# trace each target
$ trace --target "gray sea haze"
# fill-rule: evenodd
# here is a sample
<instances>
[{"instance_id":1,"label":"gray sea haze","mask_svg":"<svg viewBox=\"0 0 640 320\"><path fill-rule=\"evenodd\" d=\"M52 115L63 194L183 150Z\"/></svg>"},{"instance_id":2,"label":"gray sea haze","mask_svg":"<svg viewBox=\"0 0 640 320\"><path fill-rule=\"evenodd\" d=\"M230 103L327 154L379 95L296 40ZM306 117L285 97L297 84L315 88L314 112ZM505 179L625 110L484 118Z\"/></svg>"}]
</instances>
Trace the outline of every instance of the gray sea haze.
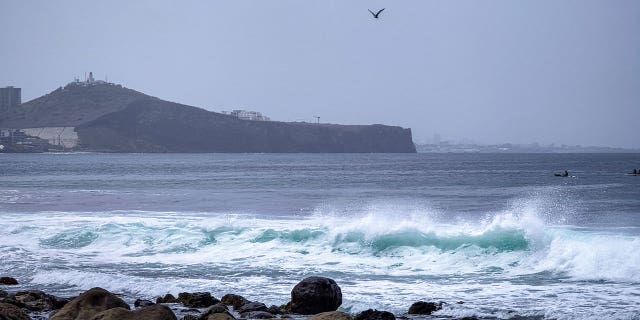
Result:
<instances>
[{"instance_id":1,"label":"gray sea haze","mask_svg":"<svg viewBox=\"0 0 640 320\"><path fill-rule=\"evenodd\" d=\"M121 154L0 154L0 274L17 277L22 283L18 288L37 288L59 295L73 295L97 285L131 298L148 298L183 291L210 291L216 296L234 292L267 304L288 303L290 289L305 276L318 275L334 278L343 289L343 311L356 312L372 307L402 314L416 300L448 302L437 316L475 316L504 319L520 316L549 319L640 319L640 177L625 174L640 166L640 154ZM556 177L552 174L567 169L572 177Z\"/></svg>"}]
</instances>

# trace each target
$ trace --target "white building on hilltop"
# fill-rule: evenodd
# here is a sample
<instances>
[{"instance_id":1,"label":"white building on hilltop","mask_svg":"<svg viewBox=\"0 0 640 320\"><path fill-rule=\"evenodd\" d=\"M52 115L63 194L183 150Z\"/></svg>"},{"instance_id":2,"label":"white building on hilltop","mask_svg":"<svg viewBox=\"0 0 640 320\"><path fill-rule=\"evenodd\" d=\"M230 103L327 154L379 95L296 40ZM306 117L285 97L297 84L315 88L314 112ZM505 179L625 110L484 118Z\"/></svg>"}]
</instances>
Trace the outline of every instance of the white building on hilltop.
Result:
<instances>
[{"instance_id":1,"label":"white building on hilltop","mask_svg":"<svg viewBox=\"0 0 640 320\"><path fill-rule=\"evenodd\" d=\"M268 117L263 115L259 112L255 111L239 110L234 110L230 112L224 111L222 111L223 114L227 114L233 116L234 116L242 120L259 121L268 121L272 120Z\"/></svg>"}]
</instances>

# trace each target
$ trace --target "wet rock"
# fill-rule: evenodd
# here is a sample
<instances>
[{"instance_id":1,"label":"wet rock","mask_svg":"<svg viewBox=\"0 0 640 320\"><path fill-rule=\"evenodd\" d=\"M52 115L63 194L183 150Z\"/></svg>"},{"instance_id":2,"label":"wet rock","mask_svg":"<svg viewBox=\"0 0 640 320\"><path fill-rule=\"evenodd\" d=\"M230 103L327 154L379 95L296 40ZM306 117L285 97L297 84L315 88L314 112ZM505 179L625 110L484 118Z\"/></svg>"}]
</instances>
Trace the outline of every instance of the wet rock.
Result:
<instances>
[{"instance_id":1,"label":"wet rock","mask_svg":"<svg viewBox=\"0 0 640 320\"><path fill-rule=\"evenodd\" d=\"M89 290L67 303L63 308L50 318L50 320L88 320L99 313L114 308L123 308L129 311L130 307L123 300L106 290L101 288L96 287Z\"/></svg>"},{"instance_id":2,"label":"wet rock","mask_svg":"<svg viewBox=\"0 0 640 320\"><path fill-rule=\"evenodd\" d=\"M113 308L99 313L90 319L93 320L177 320L176 316L169 307L159 304L158 304L131 311L124 308Z\"/></svg>"},{"instance_id":3,"label":"wet rock","mask_svg":"<svg viewBox=\"0 0 640 320\"><path fill-rule=\"evenodd\" d=\"M10 277L0 277L0 284L7 285L18 285L18 281L14 278Z\"/></svg>"},{"instance_id":4,"label":"wet rock","mask_svg":"<svg viewBox=\"0 0 640 320\"><path fill-rule=\"evenodd\" d=\"M250 302L250 301L243 297L239 295L233 294L225 294L221 299L221 303L225 305L230 305L236 310L240 309L241 306L245 304Z\"/></svg>"},{"instance_id":5,"label":"wet rock","mask_svg":"<svg viewBox=\"0 0 640 320\"><path fill-rule=\"evenodd\" d=\"M63 308L64 306L72 300L76 298L77 297L66 298L49 295L53 300L53 309L56 310Z\"/></svg>"},{"instance_id":6,"label":"wet rock","mask_svg":"<svg viewBox=\"0 0 640 320\"><path fill-rule=\"evenodd\" d=\"M272 319L276 317L272 314L268 312L264 311L253 311L249 312L241 313L241 317L248 319Z\"/></svg>"},{"instance_id":7,"label":"wet rock","mask_svg":"<svg viewBox=\"0 0 640 320\"><path fill-rule=\"evenodd\" d=\"M267 311L268 309L265 304L257 302L250 302L243 305L239 308L240 309L235 310L242 314L243 313L258 311Z\"/></svg>"},{"instance_id":8,"label":"wet rock","mask_svg":"<svg viewBox=\"0 0 640 320\"><path fill-rule=\"evenodd\" d=\"M268 312L275 315L281 315L287 313L285 312L287 311L282 308L275 305L271 305L267 310L267 312Z\"/></svg>"},{"instance_id":9,"label":"wet rock","mask_svg":"<svg viewBox=\"0 0 640 320\"><path fill-rule=\"evenodd\" d=\"M408 311L408 314L424 314L429 315L433 312L442 309L442 303L426 302L422 301L418 301L411 305L411 306Z\"/></svg>"},{"instance_id":10,"label":"wet rock","mask_svg":"<svg viewBox=\"0 0 640 320\"><path fill-rule=\"evenodd\" d=\"M191 315L186 315L180 320L199 320L200 318L199 316Z\"/></svg>"},{"instance_id":11,"label":"wet rock","mask_svg":"<svg viewBox=\"0 0 640 320\"><path fill-rule=\"evenodd\" d=\"M5 298L9 296L8 292L1 290L0 291L0 298Z\"/></svg>"},{"instance_id":12,"label":"wet rock","mask_svg":"<svg viewBox=\"0 0 640 320\"><path fill-rule=\"evenodd\" d=\"M55 297L49 295L41 291L35 290L31 290L27 291L20 291L16 293L12 298L20 304L17 304L23 307L32 311L47 311L55 309L56 301Z\"/></svg>"},{"instance_id":13,"label":"wet rock","mask_svg":"<svg viewBox=\"0 0 640 320\"><path fill-rule=\"evenodd\" d=\"M330 311L335 311L342 303L342 297L341 290L334 280L323 277L308 277L297 284L291 292L291 302L290 307L291 312L301 314L315 314Z\"/></svg>"},{"instance_id":14,"label":"wet rock","mask_svg":"<svg viewBox=\"0 0 640 320\"><path fill-rule=\"evenodd\" d=\"M0 302L0 319L3 320L30 320L29 316L22 310L18 307L14 305Z\"/></svg>"},{"instance_id":15,"label":"wet rock","mask_svg":"<svg viewBox=\"0 0 640 320\"><path fill-rule=\"evenodd\" d=\"M333 311L331 312L326 312L317 314L309 318L309 320L352 320L351 316L345 313L337 311Z\"/></svg>"},{"instance_id":16,"label":"wet rock","mask_svg":"<svg viewBox=\"0 0 640 320\"><path fill-rule=\"evenodd\" d=\"M469 317L465 317L458 319L461 320L480 320L476 317L473 316Z\"/></svg>"},{"instance_id":17,"label":"wet rock","mask_svg":"<svg viewBox=\"0 0 640 320\"><path fill-rule=\"evenodd\" d=\"M159 297L156 299L156 303L178 303L179 301L171 294L167 294L163 297Z\"/></svg>"},{"instance_id":18,"label":"wet rock","mask_svg":"<svg viewBox=\"0 0 640 320\"><path fill-rule=\"evenodd\" d=\"M213 305L206 309L201 316L201 317L205 317L212 314L219 313L228 313L228 310L226 306L220 303Z\"/></svg>"},{"instance_id":19,"label":"wet rock","mask_svg":"<svg viewBox=\"0 0 640 320\"><path fill-rule=\"evenodd\" d=\"M134 303L134 307L138 308L143 307L147 307L155 304L155 303L149 300L140 299L136 299Z\"/></svg>"},{"instance_id":20,"label":"wet rock","mask_svg":"<svg viewBox=\"0 0 640 320\"><path fill-rule=\"evenodd\" d=\"M386 311L381 311L370 309L367 310L362 312L355 317L354 320L396 320L395 316L391 313Z\"/></svg>"},{"instance_id":21,"label":"wet rock","mask_svg":"<svg viewBox=\"0 0 640 320\"><path fill-rule=\"evenodd\" d=\"M190 293L185 292L179 293L178 300L184 305L189 307L200 308L205 308L220 302L219 300L211 296L210 292L200 292Z\"/></svg>"},{"instance_id":22,"label":"wet rock","mask_svg":"<svg viewBox=\"0 0 640 320\"><path fill-rule=\"evenodd\" d=\"M215 313L210 315L209 315L205 318L200 317L199 319L202 320L236 320L233 316L228 313Z\"/></svg>"}]
</instances>

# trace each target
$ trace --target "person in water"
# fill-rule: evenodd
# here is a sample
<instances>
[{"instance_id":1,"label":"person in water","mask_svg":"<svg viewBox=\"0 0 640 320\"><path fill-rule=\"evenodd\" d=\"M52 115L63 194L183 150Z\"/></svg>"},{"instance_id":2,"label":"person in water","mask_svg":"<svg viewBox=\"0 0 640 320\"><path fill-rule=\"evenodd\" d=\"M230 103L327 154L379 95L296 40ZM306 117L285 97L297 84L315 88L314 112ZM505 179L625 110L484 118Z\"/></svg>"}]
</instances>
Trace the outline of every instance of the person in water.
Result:
<instances>
[{"instance_id":1,"label":"person in water","mask_svg":"<svg viewBox=\"0 0 640 320\"><path fill-rule=\"evenodd\" d=\"M569 174L567 170L565 170L563 176L564 177L568 177L569 175Z\"/></svg>"}]
</instances>

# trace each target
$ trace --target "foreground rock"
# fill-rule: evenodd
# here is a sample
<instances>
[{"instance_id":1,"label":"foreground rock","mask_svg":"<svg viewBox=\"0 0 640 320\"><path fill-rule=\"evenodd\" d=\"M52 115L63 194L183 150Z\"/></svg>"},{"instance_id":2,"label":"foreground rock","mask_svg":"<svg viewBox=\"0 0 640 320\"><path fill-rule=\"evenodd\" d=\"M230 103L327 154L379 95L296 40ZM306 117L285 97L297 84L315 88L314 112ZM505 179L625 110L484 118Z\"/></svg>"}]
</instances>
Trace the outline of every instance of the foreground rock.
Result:
<instances>
[{"instance_id":1,"label":"foreground rock","mask_svg":"<svg viewBox=\"0 0 640 320\"><path fill-rule=\"evenodd\" d=\"M155 303L149 300L140 299L136 299L134 303L134 307L139 308L147 307L155 304Z\"/></svg>"},{"instance_id":2,"label":"foreground rock","mask_svg":"<svg viewBox=\"0 0 640 320\"><path fill-rule=\"evenodd\" d=\"M18 307L14 305L6 303L0 303L0 320L30 320L29 316L23 311Z\"/></svg>"},{"instance_id":3,"label":"foreground rock","mask_svg":"<svg viewBox=\"0 0 640 320\"><path fill-rule=\"evenodd\" d=\"M163 297L159 297L156 299L156 303L178 303L179 301L171 294L167 294Z\"/></svg>"},{"instance_id":4,"label":"foreground rock","mask_svg":"<svg viewBox=\"0 0 640 320\"><path fill-rule=\"evenodd\" d=\"M14 278L10 277L0 277L0 284L7 285L18 285L18 281Z\"/></svg>"},{"instance_id":5,"label":"foreground rock","mask_svg":"<svg viewBox=\"0 0 640 320\"><path fill-rule=\"evenodd\" d=\"M108 291L101 288L92 288L79 296L68 303L49 320L89 320L101 312L115 308L123 308L129 311L130 307L124 301Z\"/></svg>"},{"instance_id":6,"label":"foreground rock","mask_svg":"<svg viewBox=\"0 0 640 320\"><path fill-rule=\"evenodd\" d=\"M133 311L123 308L113 308L99 313L90 319L92 320L178 320L169 307L157 304Z\"/></svg>"},{"instance_id":7,"label":"foreground rock","mask_svg":"<svg viewBox=\"0 0 640 320\"><path fill-rule=\"evenodd\" d=\"M47 311L54 310L62 308L65 304L69 302L69 299L56 297L52 295L50 295L38 290L29 290L27 291L20 291L11 297L12 303L23 308L28 309L32 311Z\"/></svg>"},{"instance_id":8,"label":"foreground rock","mask_svg":"<svg viewBox=\"0 0 640 320\"><path fill-rule=\"evenodd\" d=\"M201 320L236 320L229 312L226 306L220 303L209 307L202 314L199 318Z\"/></svg>"},{"instance_id":9,"label":"foreground rock","mask_svg":"<svg viewBox=\"0 0 640 320\"><path fill-rule=\"evenodd\" d=\"M381 311L370 309L367 310L362 312L355 317L354 320L396 320L395 316L391 313L386 311Z\"/></svg>"},{"instance_id":10,"label":"foreground rock","mask_svg":"<svg viewBox=\"0 0 640 320\"><path fill-rule=\"evenodd\" d=\"M224 305L230 305L232 306L234 310L238 310L245 304L250 302L250 301L243 297L239 295L233 294L225 294L221 299L221 303Z\"/></svg>"},{"instance_id":11,"label":"foreground rock","mask_svg":"<svg viewBox=\"0 0 640 320\"><path fill-rule=\"evenodd\" d=\"M427 302L423 301L418 301L411 305L411 306L408 311L408 314L420 314L429 315L433 312L442 309L442 303Z\"/></svg>"},{"instance_id":12,"label":"foreground rock","mask_svg":"<svg viewBox=\"0 0 640 320\"><path fill-rule=\"evenodd\" d=\"M198 292L192 293L182 292L184 293L179 293L178 300L184 305L188 307L197 308L205 308L215 304L219 303L220 301L214 297L213 298L209 292Z\"/></svg>"},{"instance_id":13,"label":"foreground rock","mask_svg":"<svg viewBox=\"0 0 640 320\"><path fill-rule=\"evenodd\" d=\"M314 314L331 311L335 311L342 303L342 298L341 289L334 280L323 277L308 277L296 285L291 292L291 299L290 308L291 312L305 315Z\"/></svg>"},{"instance_id":14,"label":"foreground rock","mask_svg":"<svg viewBox=\"0 0 640 320\"><path fill-rule=\"evenodd\" d=\"M336 311L331 311L333 312L326 312L317 314L309 318L309 320L352 320L353 318L349 315L345 313Z\"/></svg>"}]
</instances>

